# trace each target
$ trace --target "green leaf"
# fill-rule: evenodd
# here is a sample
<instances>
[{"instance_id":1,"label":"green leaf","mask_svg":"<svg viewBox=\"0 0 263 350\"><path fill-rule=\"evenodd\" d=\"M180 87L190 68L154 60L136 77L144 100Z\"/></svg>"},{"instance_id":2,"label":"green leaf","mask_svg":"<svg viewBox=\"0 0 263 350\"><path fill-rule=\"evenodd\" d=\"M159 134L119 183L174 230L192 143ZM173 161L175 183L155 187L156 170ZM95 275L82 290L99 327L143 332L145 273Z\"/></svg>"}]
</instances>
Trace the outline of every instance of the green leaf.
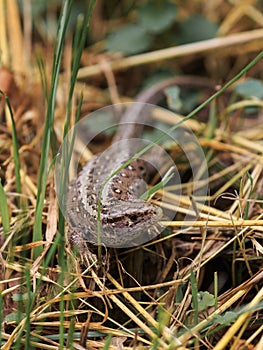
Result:
<instances>
[{"instance_id":1,"label":"green leaf","mask_svg":"<svg viewBox=\"0 0 263 350\"><path fill-rule=\"evenodd\" d=\"M30 291L22 294L17 293L12 295L13 300L17 302L20 301L27 302L29 300L33 300L31 299L35 297L33 296L35 296L33 292Z\"/></svg>"},{"instance_id":2,"label":"green leaf","mask_svg":"<svg viewBox=\"0 0 263 350\"><path fill-rule=\"evenodd\" d=\"M180 97L180 88L177 86L173 86L165 89L165 93L167 97L167 101L170 108L174 110L181 110L181 109L183 105L182 101Z\"/></svg>"},{"instance_id":3,"label":"green leaf","mask_svg":"<svg viewBox=\"0 0 263 350\"><path fill-rule=\"evenodd\" d=\"M210 39L215 37L218 29L217 25L210 21L206 18L198 15L194 16L191 16L184 21L179 24L179 29L176 35L176 40L178 44L183 44L200 41Z\"/></svg>"},{"instance_id":4,"label":"green leaf","mask_svg":"<svg viewBox=\"0 0 263 350\"><path fill-rule=\"evenodd\" d=\"M11 313L5 316L5 322L9 323L14 322L18 323L16 322L22 321L20 320L26 316L25 314L20 312L20 311L17 312Z\"/></svg>"},{"instance_id":5,"label":"green leaf","mask_svg":"<svg viewBox=\"0 0 263 350\"><path fill-rule=\"evenodd\" d=\"M248 80L242 83L237 84L234 89L236 93L245 98L254 97L260 99L262 99L263 97L263 84L260 80L256 79L248 79Z\"/></svg>"},{"instance_id":6,"label":"green leaf","mask_svg":"<svg viewBox=\"0 0 263 350\"><path fill-rule=\"evenodd\" d=\"M211 306L214 306L215 304L215 299L213 295L206 291L200 291L198 294L198 310L201 311L206 309Z\"/></svg>"},{"instance_id":7,"label":"green leaf","mask_svg":"<svg viewBox=\"0 0 263 350\"><path fill-rule=\"evenodd\" d=\"M152 40L152 36L146 32L144 28L137 24L133 24L126 26L122 27L108 35L106 39L106 50L116 52L121 52L125 54L133 54L145 51L151 46Z\"/></svg>"},{"instance_id":8,"label":"green leaf","mask_svg":"<svg viewBox=\"0 0 263 350\"><path fill-rule=\"evenodd\" d=\"M216 322L222 325L228 325L233 322L235 321L238 316L238 313L232 312L233 311L229 311L222 315L215 315L214 319L215 319Z\"/></svg>"},{"instance_id":9,"label":"green leaf","mask_svg":"<svg viewBox=\"0 0 263 350\"><path fill-rule=\"evenodd\" d=\"M175 21L177 16L177 6L174 4L167 1L163 2L163 1L156 2L150 1L141 5L138 9L138 13L140 20L141 25L148 31L155 33L159 33L170 27Z\"/></svg>"}]
</instances>

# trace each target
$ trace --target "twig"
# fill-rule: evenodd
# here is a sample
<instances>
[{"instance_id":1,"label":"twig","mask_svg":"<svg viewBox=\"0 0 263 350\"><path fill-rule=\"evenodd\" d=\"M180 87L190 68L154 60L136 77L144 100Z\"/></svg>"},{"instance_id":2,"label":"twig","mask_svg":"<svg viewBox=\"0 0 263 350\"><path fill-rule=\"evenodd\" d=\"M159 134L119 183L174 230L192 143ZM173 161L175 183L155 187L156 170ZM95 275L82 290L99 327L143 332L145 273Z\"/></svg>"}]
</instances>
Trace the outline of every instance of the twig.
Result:
<instances>
[{"instance_id":1,"label":"twig","mask_svg":"<svg viewBox=\"0 0 263 350\"><path fill-rule=\"evenodd\" d=\"M263 29L256 30L253 30L227 36L228 37L215 38L195 43L187 44L175 47L159 50L130 57L118 59L109 63L111 68L113 71L122 70L135 66L156 62L161 62L159 61L200 53L206 53L206 52L222 50L224 48L232 48L236 45L240 45L250 43L253 41L258 41L257 48L259 50L263 48ZM82 79L101 74L103 69L100 63L80 69L78 75L78 79Z\"/></svg>"}]
</instances>

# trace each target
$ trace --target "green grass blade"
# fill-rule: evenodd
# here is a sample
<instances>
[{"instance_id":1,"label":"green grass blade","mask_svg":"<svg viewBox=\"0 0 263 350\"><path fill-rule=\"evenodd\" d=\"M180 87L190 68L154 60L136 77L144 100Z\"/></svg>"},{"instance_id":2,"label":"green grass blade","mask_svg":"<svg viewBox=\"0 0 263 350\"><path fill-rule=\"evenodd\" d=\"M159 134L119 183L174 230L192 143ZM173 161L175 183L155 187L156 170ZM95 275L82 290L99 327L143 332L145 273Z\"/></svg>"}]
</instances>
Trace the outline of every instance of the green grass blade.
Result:
<instances>
[{"instance_id":1,"label":"green grass blade","mask_svg":"<svg viewBox=\"0 0 263 350\"><path fill-rule=\"evenodd\" d=\"M2 340L2 328L4 324L3 320L4 322L4 319L3 312L0 312L0 343L1 347L3 345ZM3 298L1 290L0 293L0 310L3 310L4 307L3 302Z\"/></svg>"},{"instance_id":2,"label":"green grass blade","mask_svg":"<svg viewBox=\"0 0 263 350\"><path fill-rule=\"evenodd\" d=\"M166 176L158 183L148 190L143 193L140 197L140 199L145 200L146 200L155 194L158 190L163 189L168 182L174 177L174 175L173 173Z\"/></svg>"},{"instance_id":3,"label":"green grass blade","mask_svg":"<svg viewBox=\"0 0 263 350\"><path fill-rule=\"evenodd\" d=\"M192 293L192 301L194 312L194 325L197 325L198 323L198 290L197 283L192 267L190 270L190 277Z\"/></svg>"},{"instance_id":4,"label":"green grass blade","mask_svg":"<svg viewBox=\"0 0 263 350\"><path fill-rule=\"evenodd\" d=\"M57 37L58 37L53 59L52 76L51 89L48 100L48 104L43 138L38 180L38 190L36 204L36 212L33 233L33 243L42 239L42 215L46 185L47 181L48 164L51 136L53 132L54 117L56 96L63 49L65 41L66 33L73 1L70 1L65 1L62 11ZM33 251L33 260L43 251L43 247L36 247Z\"/></svg>"},{"instance_id":5,"label":"green grass blade","mask_svg":"<svg viewBox=\"0 0 263 350\"><path fill-rule=\"evenodd\" d=\"M110 347L112 340L112 334L109 334L106 339L105 343L103 347L103 350L108 350Z\"/></svg>"},{"instance_id":6,"label":"green grass blade","mask_svg":"<svg viewBox=\"0 0 263 350\"><path fill-rule=\"evenodd\" d=\"M10 222L8 206L7 201L6 195L2 184L1 181L1 177L0 180L0 211L2 218L2 223L5 236L5 238L8 234L10 230Z\"/></svg>"},{"instance_id":7,"label":"green grass blade","mask_svg":"<svg viewBox=\"0 0 263 350\"><path fill-rule=\"evenodd\" d=\"M38 67L40 74L41 84L44 97L46 102L48 101L48 85L46 73L45 67L45 63L43 58L39 53L37 56L37 61Z\"/></svg>"}]
</instances>

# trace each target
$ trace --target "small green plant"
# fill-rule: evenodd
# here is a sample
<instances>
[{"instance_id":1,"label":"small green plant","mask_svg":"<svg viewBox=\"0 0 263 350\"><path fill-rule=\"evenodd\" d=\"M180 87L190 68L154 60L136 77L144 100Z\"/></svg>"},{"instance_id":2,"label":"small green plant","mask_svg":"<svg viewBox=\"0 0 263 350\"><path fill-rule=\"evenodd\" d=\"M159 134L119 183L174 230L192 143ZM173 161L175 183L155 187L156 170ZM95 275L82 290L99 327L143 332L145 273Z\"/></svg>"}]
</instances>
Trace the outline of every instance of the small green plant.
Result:
<instances>
[{"instance_id":1,"label":"small green plant","mask_svg":"<svg viewBox=\"0 0 263 350\"><path fill-rule=\"evenodd\" d=\"M149 0L136 7L137 20L130 24L120 26L109 34L106 39L106 47L107 51L120 52L124 54L134 54L146 51L155 47L162 48L164 44L170 46L177 44L182 44L209 39L215 37L218 29L217 25L201 15L196 15L190 16L186 19L180 19L178 16L178 6L170 1L159 1Z\"/></svg>"}]
</instances>

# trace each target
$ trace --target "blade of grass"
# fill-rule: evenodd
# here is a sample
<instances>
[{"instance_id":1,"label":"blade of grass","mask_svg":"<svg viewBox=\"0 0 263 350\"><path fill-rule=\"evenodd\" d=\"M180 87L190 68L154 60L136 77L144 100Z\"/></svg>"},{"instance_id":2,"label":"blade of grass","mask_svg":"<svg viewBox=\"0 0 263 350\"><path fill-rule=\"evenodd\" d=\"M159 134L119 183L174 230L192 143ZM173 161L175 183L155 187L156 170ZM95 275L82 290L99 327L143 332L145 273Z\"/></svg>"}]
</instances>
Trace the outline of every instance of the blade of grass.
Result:
<instances>
[{"instance_id":1,"label":"blade of grass","mask_svg":"<svg viewBox=\"0 0 263 350\"><path fill-rule=\"evenodd\" d=\"M253 192L254 184L254 182L253 178L249 172L247 172L247 176L250 183L250 187L248 196L247 198L248 200L245 207L244 212L244 218L246 221L249 217L249 204L250 206L249 199L250 199Z\"/></svg>"},{"instance_id":2,"label":"blade of grass","mask_svg":"<svg viewBox=\"0 0 263 350\"><path fill-rule=\"evenodd\" d=\"M145 200L146 200L152 196L158 191L161 189L163 189L168 182L174 177L174 173L170 174L166 174L166 176L159 182L151 188L143 193L140 197L140 199Z\"/></svg>"},{"instance_id":3,"label":"blade of grass","mask_svg":"<svg viewBox=\"0 0 263 350\"><path fill-rule=\"evenodd\" d=\"M111 348L110 347L112 339L112 334L109 334L106 339L105 343L103 347L103 350L107 350Z\"/></svg>"},{"instance_id":4,"label":"blade of grass","mask_svg":"<svg viewBox=\"0 0 263 350\"><path fill-rule=\"evenodd\" d=\"M4 321L3 312L0 312L0 345L2 345L2 328L4 323L2 322ZM0 310L3 310L4 307L3 302L3 298L1 290L0 293Z\"/></svg>"},{"instance_id":5,"label":"blade of grass","mask_svg":"<svg viewBox=\"0 0 263 350\"><path fill-rule=\"evenodd\" d=\"M25 304L25 318L26 316L25 325L25 341L24 348L25 350L29 350L32 349L30 344L30 340L31 334L30 335L31 328L31 324L30 315L32 307L34 304L34 302L35 298L31 298L31 294L32 294L31 290L32 286L30 273L29 269L26 269L25 274L26 284L26 288L28 296L28 300L27 301Z\"/></svg>"},{"instance_id":6,"label":"blade of grass","mask_svg":"<svg viewBox=\"0 0 263 350\"><path fill-rule=\"evenodd\" d=\"M59 21L59 26L57 36L57 41L54 52L51 83L51 90L49 95L44 132L43 138L38 180L38 190L36 202L36 211L33 232L33 243L42 240L42 216L47 179L48 167L48 162L51 138L53 128L56 96L56 95L63 50L70 14L73 1L66 1L64 3ZM35 259L40 255L43 250L41 246L33 248L32 252L33 254L32 258Z\"/></svg>"},{"instance_id":7,"label":"blade of grass","mask_svg":"<svg viewBox=\"0 0 263 350\"><path fill-rule=\"evenodd\" d=\"M37 54L37 60L38 68L40 73L41 85L44 97L46 102L48 101L48 88L47 77L45 71L46 73L45 67L45 63L43 57L39 54Z\"/></svg>"},{"instance_id":8,"label":"blade of grass","mask_svg":"<svg viewBox=\"0 0 263 350\"><path fill-rule=\"evenodd\" d=\"M192 267L190 270L190 277L192 293L192 300L194 312L194 325L195 327L198 323L198 290L197 283Z\"/></svg>"},{"instance_id":9,"label":"blade of grass","mask_svg":"<svg viewBox=\"0 0 263 350\"><path fill-rule=\"evenodd\" d=\"M2 218L2 223L5 236L5 239L9 233L10 227L10 223L8 207L6 195L2 184L1 181L1 177L0 180L0 211Z\"/></svg>"},{"instance_id":10,"label":"blade of grass","mask_svg":"<svg viewBox=\"0 0 263 350\"><path fill-rule=\"evenodd\" d=\"M6 101L9 114L11 120L12 128L11 132L12 134L13 151L14 163L15 167L14 169L15 173L15 177L16 189L17 193L21 193L21 187L20 168L19 150L18 143L18 139L16 129L16 127L13 115L12 109L9 98L8 97L2 90L0 90L0 94L4 97Z\"/></svg>"}]
</instances>

